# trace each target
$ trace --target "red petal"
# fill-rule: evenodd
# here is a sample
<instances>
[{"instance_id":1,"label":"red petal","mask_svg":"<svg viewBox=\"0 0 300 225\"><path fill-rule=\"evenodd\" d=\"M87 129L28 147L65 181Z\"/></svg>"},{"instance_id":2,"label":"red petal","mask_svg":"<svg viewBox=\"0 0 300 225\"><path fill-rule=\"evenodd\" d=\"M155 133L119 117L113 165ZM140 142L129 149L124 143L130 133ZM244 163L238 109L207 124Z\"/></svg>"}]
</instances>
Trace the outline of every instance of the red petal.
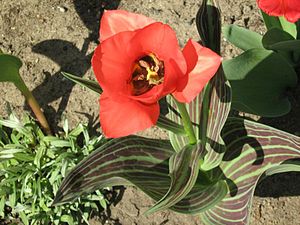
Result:
<instances>
[{"instance_id":1,"label":"red petal","mask_svg":"<svg viewBox=\"0 0 300 225\"><path fill-rule=\"evenodd\" d=\"M143 15L132 13L122 10L106 10L103 15L101 19L100 32L100 42L101 42L110 37L118 33L125 31L133 31L144 27L150 24L155 22L154 20Z\"/></svg>"},{"instance_id":2,"label":"red petal","mask_svg":"<svg viewBox=\"0 0 300 225\"><path fill-rule=\"evenodd\" d=\"M298 0L257 0L259 8L261 8L263 11L272 16L283 16L290 22L296 22L300 17L300 1Z\"/></svg>"},{"instance_id":3,"label":"red petal","mask_svg":"<svg viewBox=\"0 0 300 225\"><path fill-rule=\"evenodd\" d=\"M220 65L221 61L221 57L217 54L211 50L207 48L202 46L196 42L190 39L186 45L183 50L183 54L187 62L187 67L189 72L188 77L188 82L183 91L178 91L173 93L174 97L181 102L189 102L193 100L201 91L204 87L214 75L218 69Z\"/></svg>"},{"instance_id":4,"label":"red petal","mask_svg":"<svg viewBox=\"0 0 300 225\"><path fill-rule=\"evenodd\" d=\"M115 138L129 135L138 132L155 125L158 119L159 113L159 107L158 103L150 105L145 105L137 101L129 100L121 102L117 102L108 97L104 92L100 98L100 121L103 132L106 137L111 138Z\"/></svg>"},{"instance_id":5,"label":"red petal","mask_svg":"<svg viewBox=\"0 0 300 225\"><path fill-rule=\"evenodd\" d=\"M127 81L130 79L132 71L132 65L137 56L131 50L131 40L135 33L136 32L123 32L113 36L96 47L92 60L92 66L96 77L102 89L112 97L117 96L123 95L129 92L128 87Z\"/></svg>"}]
</instances>

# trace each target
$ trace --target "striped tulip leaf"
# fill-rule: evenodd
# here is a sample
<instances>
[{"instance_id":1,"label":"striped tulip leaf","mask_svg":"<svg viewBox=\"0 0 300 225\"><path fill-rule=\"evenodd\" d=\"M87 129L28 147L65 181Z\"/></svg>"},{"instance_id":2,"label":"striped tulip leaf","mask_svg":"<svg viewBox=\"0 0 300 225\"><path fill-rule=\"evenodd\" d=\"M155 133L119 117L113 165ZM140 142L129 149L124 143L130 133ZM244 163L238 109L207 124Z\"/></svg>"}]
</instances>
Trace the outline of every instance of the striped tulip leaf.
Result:
<instances>
[{"instance_id":1,"label":"striped tulip leaf","mask_svg":"<svg viewBox=\"0 0 300 225\"><path fill-rule=\"evenodd\" d=\"M194 130L197 138L200 140L203 135L206 139L206 149L207 153L205 156L204 163L200 166L204 170L209 170L218 166L222 159L225 149L224 143L220 134L228 116L230 109L231 92L229 83L226 80L222 68L220 68L214 78L210 81L208 93L204 90L190 103L186 106L192 122L194 126ZM169 134L172 145L176 151L179 151L190 142L186 136L181 136L171 133ZM175 101L169 96L168 101L169 112L168 117L176 123L182 125L182 123ZM208 96L208 105L203 105L203 99Z\"/></svg>"},{"instance_id":2,"label":"striped tulip leaf","mask_svg":"<svg viewBox=\"0 0 300 225\"><path fill-rule=\"evenodd\" d=\"M224 154L225 150L224 143L221 136L221 132L224 125L227 119L231 106L231 89L229 83L226 79L222 67L221 67L212 82L212 86L209 109L208 117L208 121L206 133L207 140L206 145L207 154L205 155L204 162L201 166L201 169L205 170L209 170L217 167L220 163Z\"/></svg>"},{"instance_id":3,"label":"striped tulip leaf","mask_svg":"<svg viewBox=\"0 0 300 225\"><path fill-rule=\"evenodd\" d=\"M90 193L95 190L109 186L129 184L129 181L147 193L152 190L152 184L161 187L164 195L167 191L170 183L170 179L168 175L168 160L174 152L172 147L168 141L160 141L134 136L128 136L128 137L117 139L112 139L100 147L84 160L79 163L69 174L64 180L60 187L53 204L64 203L75 199L85 193Z\"/></svg>"},{"instance_id":4,"label":"striped tulip leaf","mask_svg":"<svg viewBox=\"0 0 300 225\"><path fill-rule=\"evenodd\" d=\"M171 183L168 191L165 196L156 203L152 208L148 210L148 213L152 213L162 209L166 209L171 207L181 200L191 191L195 184L198 176L199 170L199 161L203 155L204 149L201 144L197 145L186 145L181 151L174 154L170 157L169 164L169 172L171 179Z\"/></svg>"},{"instance_id":5,"label":"striped tulip leaf","mask_svg":"<svg viewBox=\"0 0 300 225\"><path fill-rule=\"evenodd\" d=\"M168 141L157 142L156 140L134 136L130 136L125 138L111 140L97 150L80 163L70 172L63 182L56 195L53 205L62 204L74 200L81 195L92 192L97 189L109 186L118 185L135 185L157 202L164 197L168 191L171 184L171 179L169 175L169 165L168 160L174 161L170 163L175 169L179 156L174 155L172 147ZM170 209L180 213L191 214L197 214L206 210L212 207L224 198L227 192L227 184L222 180L213 182L204 176L206 175L200 170L199 174L195 182L190 191L186 189L183 195L187 195L179 201L173 201L174 205L169 204ZM186 148L180 153L185 156L189 154L185 153L192 149ZM199 157L195 155L196 151L191 151L190 157L195 158ZM197 170L192 173L198 173Z\"/></svg>"},{"instance_id":6,"label":"striped tulip leaf","mask_svg":"<svg viewBox=\"0 0 300 225\"><path fill-rule=\"evenodd\" d=\"M219 168L223 177L227 182L229 188L229 192L224 199L208 210L200 215L205 224L222 225L240 225L249 223L249 216L254 190L258 181L262 175L269 175L281 172L294 171L300 171L300 166L288 160L300 158L300 138L282 131L255 122L234 118L229 118L222 132L222 136L226 144L227 149Z\"/></svg>"}]
</instances>

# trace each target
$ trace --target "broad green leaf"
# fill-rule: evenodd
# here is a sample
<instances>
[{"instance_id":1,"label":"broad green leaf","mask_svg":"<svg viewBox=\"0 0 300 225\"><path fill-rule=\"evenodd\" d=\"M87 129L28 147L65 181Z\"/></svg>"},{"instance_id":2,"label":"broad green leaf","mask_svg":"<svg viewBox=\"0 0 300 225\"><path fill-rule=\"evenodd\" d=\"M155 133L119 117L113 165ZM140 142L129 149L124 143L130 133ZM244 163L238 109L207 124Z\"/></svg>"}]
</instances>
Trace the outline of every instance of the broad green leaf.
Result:
<instances>
[{"instance_id":1,"label":"broad green leaf","mask_svg":"<svg viewBox=\"0 0 300 225\"><path fill-rule=\"evenodd\" d=\"M267 32L264 36L262 41L265 48L271 50L281 53L283 57L289 61L289 62L292 66L296 66L299 62L300 56L300 40L295 40L295 38L288 33L280 29L276 28L273 28Z\"/></svg>"},{"instance_id":2,"label":"broad green leaf","mask_svg":"<svg viewBox=\"0 0 300 225\"><path fill-rule=\"evenodd\" d=\"M288 41L284 41L272 44L267 48L277 51L288 51L295 52L299 54L300 52L300 40L292 40Z\"/></svg>"},{"instance_id":3,"label":"broad green leaf","mask_svg":"<svg viewBox=\"0 0 300 225\"><path fill-rule=\"evenodd\" d=\"M229 189L227 196L213 207L202 214L201 219L205 224L220 225L236 225L249 224L249 216L251 209L251 204L255 187L260 177L265 174L272 174L280 172L295 171L300 171L300 165L296 165L288 160L300 157L300 138L282 131L255 122L234 118L229 118L227 123L225 124L222 136L226 144L227 150L219 169L223 177L227 182Z\"/></svg>"},{"instance_id":4,"label":"broad green leaf","mask_svg":"<svg viewBox=\"0 0 300 225\"><path fill-rule=\"evenodd\" d=\"M76 83L93 91L98 94L101 94L102 92L102 90L98 83L95 81L79 77L65 72L61 72L63 73L61 74L70 80Z\"/></svg>"},{"instance_id":5,"label":"broad green leaf","mask_svg":"<svg viewBox=\"0 0 300 225\"><path fill-rule=\"evenodd\" d=\"M252 49L245 52L236 58L223 62L224 71L227 79L229 80L232 88L232 106L237 110L263 116L271 117L283 115L289 112L291 107L289 99L288 100L287 90L296 86L297 82L297 75L294 70L281 55L264 49Z\"/></svg>"},{"instance_id":6,"label":"broad green leaf","mask_svg":"<svg viewBox=\"0 0 300 225\"><path fill-rule=\"evenodd\" d=\"M188 145L184 147L181 151L172 155L169 161L169 172L171 179L171 184L168 191L165 196L161 199L151 208L146 213L152 213L160 210L169 208L174 205L185 197L191 191L194 186L198 176L199 170L199 161L203 156L204 150L203 146L199 144L200 145Z\"/></svg>"},{"instance_id":7,"label":"broad green leaf","mask_svg":"<svg viewBox=\"0 0 300 225\"><path fill-rule=\"evenodd\" d=\"M278 28L273 28L269 30L268 31L263 37L262 41L263 45L266 49L273 50L272 46L277 43L280 42L286 41L295 40L293 36L292 36L288 33Z\"/></svg>"},{"instance_id":8,"label":"broad green leaf","mask_svg":"<svg viewBox=\"0 0 300 225\"><path fill-rule=\"evenodd\" d=\"M254 48L263 48L262 41L262 36L259 34L255 32L245 28L237 26L238 25L227 25L222 28L222 30L223 34L228 41L237 47L245 51Z\"/></svg>"},{"instance_id":9,"label":"broad green leaf","mask_svg":"<svg viewBox=\"0 0 300 225\"><path fill-rule=\"evenodd\" d=\"M19 68L20 69L22 65L22 64L21 60L18 58L14 56L6 54L0 54L0 69L1 67L0 76L0 82L11 82L16 83L20 82Z\"/></svg>"},{"instance_id":10,"label":"broad green leaf","mask_svg":"<svg viewBox=\"0 0 300 225\"><path fill-rule=\"evenodd\" d=\"M11 55L5 54L0 54L0 69L1 67L0 76L0 82L11 82L15 84L16 86L23 94L28 92L28 90L26 86L19 73L19 69L21 68L22 64L21 60L17 57Z\"/></svg>"}]
</instances>

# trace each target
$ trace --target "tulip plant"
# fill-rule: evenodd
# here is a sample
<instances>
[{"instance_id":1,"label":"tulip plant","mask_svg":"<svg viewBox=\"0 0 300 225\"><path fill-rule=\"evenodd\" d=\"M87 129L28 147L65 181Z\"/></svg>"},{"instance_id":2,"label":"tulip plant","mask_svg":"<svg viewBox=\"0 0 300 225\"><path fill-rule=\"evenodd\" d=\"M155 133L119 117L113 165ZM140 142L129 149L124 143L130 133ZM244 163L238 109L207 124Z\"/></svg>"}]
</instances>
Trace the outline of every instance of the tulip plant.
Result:
<instances>
[{"instance_id":1,"label":"tulip plant","mask_svg":"<svg viewBox=\"0 0 300 225\"><path fill-rule=\"evenodd\" d=\"M204 0L196 19L202 45L190 39L181 52L179 48L174 31L167 25L153 20L144 16L120 10L106 11L102 17L100 31L100 44L96 49L92 60L92 64L98 83L64 73L66 77L100 94L100 121L104 135L110 139L75 167L64 180L57 193L53 205L57 205L72 201L84 194L88 194L102 187L117 185L134 185L157 202L145 213L153 213L159 210L168 209L187 214L199 214L202 221L206 224L234 225L248 224L254 190L258 181L262 177L278 173L292 171L300 171L299 161L293 160L300 157L300 138L290 134L253 121L229 116L231 105L231 84L225 79L223 67L227 73L230 61L220 66L220 36L221 28L219 11L214 0ZM290 66L288 60L291 55L284 52L277 53L276 49L295 48L296 41L268 39L264 42L276 53L276 57L285 58L284 64ZM158 140L136 136L131 134L154 125L169 131L169 140ZM231 76L241 76L240 71L251 70L251 66L240 63L236 71L231 70ZM161 114L158 101L166 96L168 115ZM251 32L252 36L242 37L244 47L248 45L247 38L261 40ZM293 84L296 78L290 74L283 85ZM267 1L260 0L260 6L268 6ZM257 57L253 52L248 54L256 61ZM264 49L266 56L274 53ZM288 13L284 10L283 15L293 18ZM270 16L269 21L279 21ZM233 35L231 40L240 38ZM297 60L297 50L293 55ZM273 1L280 4L285 1ZM283 35L278 38L288 37ZM237 31L233 28L233 34Z\"/></svg>"},{"instance_id":2,"label":"tulip plant","mask_svg":"<svg viewBox=\"0 0 300 225\"><path fill-rule=\"evenodd\" d=\"M290 97L297 85L298 75L300 71L300 22L297 22L300 17L300 1L286 0L258 0L258 6L262 9L262 14L267 30L263 36L253 31L234 25L228 25L223 28L223 33L227 40L239 48L244 51L242 54L223 63L226 78L230 81L232 89L232 106L238 110L262 116L275 117L283 115L289 112L291 108Z\"/></svg>"}]
</instances>

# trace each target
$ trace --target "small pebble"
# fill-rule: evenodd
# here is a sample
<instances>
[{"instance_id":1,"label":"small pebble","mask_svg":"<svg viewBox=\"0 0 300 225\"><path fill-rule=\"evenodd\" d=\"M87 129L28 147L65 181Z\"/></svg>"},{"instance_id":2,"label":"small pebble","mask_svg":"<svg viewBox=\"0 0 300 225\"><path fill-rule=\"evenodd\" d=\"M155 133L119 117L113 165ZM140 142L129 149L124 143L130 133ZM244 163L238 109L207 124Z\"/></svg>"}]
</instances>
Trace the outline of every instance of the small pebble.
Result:
<instances>
[{"instance_id":1,"label":"small pebble","mask_svg":"<svg viewBox=\"0 0 300 225\"><path fill-rule=\"evenodd\" d=\"M67 8L62 6L58 6L56 7L60 10L59 11L63 13L67 11Z\"/></svg>"}]
</instances>

